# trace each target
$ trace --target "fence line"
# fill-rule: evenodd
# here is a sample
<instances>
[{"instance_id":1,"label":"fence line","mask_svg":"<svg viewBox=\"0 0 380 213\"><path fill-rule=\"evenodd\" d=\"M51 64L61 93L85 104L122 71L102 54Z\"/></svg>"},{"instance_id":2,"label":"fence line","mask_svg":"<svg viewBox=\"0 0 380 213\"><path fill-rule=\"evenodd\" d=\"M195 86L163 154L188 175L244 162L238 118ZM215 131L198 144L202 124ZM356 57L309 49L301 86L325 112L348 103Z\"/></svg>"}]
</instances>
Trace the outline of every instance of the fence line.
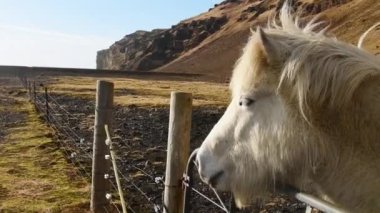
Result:
<instances>
[{"instance_id":1,"label":"fence line","mask_svg":"<svg viewBox=\"0 0 380 213\"><path fill-rule=\"evenodd\" d=\"M28 89L28 93L30 100L34 105L37 111L43 114L45 114L45 118L51 128L55 130L57 134L69 141L73 141L75 143L79 140L73 139L73 135L79 139L84 138L79 136L79 133L77 133L70 128L63 124L67 122L60 122L61 118L56 117L58 113L64 115L68 112L60 113L55 109L51 105L49 101L54 100L47 92L46 87L41 89L45 90L45 94L42 94L42 92L38 92L35 84L37 83L33 82L33 87L29 87L33 89ZM91 179L91 175L89 172L89 167L84 165L83 162L87 160L82 157L87 157L91 163L92 156L87 153L87 151L82 148L78 147L74 147L69 143L62 140L60 144L62 148L61 149L66 156L78 169L75 169L74 172L81 176ZM78 153L77 155L78 150L80 150L82 159L79 159ZM57 102L56 106L60 106ZM31 85L29 82L27 85Z\"/></svg>"},{"instance_id":2,"label":"fence line","mask_svg":"<svg viewBox=\"0 0 380 213\"><path fill-rule=\"evenodd\" d=\"M87 178L91 179L91 175L82 164L78 159L76 152L77 150L69 145L68 143L64 142L63 142L59 144L65 146L63 150L70 160L75 161L75 163L84 173ZM57 128L57 124L58 123L52 122L50 126L57 131L58 134L62 134L60 130L59 132L59 128ZM65 134L66 138L70 138L70 136ZM66 151L69 150L70 150L70 152ZM90 158L89 158L90 160L92 159ZM83 174L82 172L81 174Z\"/></svg>"},{"instance_id":3,"label":"fence line","mask_svg":"<svg viewBox=\"0 0 380 213\"><path fill-rule=\"evenodd\" d=\"M79 167L79 171L78 169L80 175L89 178L87 179L91 179L91 175L86 167L86 166L83 165L81 161L79 161L77 153L75 148L73 148L66 143L64 142L59 144L62 146L62 145L65 146L61 150L64 152L68 159L70 159L75 165ZM58 134L61 134L59 129L56 127L54 123L50 126L54 129L55 129Z\"/></svg>"},{"instance_id":4,"label":"fence line","mask_svg":"<svg viewBox=\"0 0 380 213\"><path fill-rule=\"evenodd\" d=\"M91 161L93 157L89 153L80 146L74 146L72 144L78 145L78 141L81 142L84 138L78 133L73 130L73 129L66 125L66 119L72 119L79 120L79 118L71 113L67 110L60 104L58 100L48 93L43 93L42 91L46 91L44 85L41 92L38 92L35 86L35 81L33 84L34 86L32 91L28 92L28 95L34 97L31 100L34 104L38 112L45 114L45 120L49 119L50 123L49 124L51 128L55 130L58 135L62 136L65 140L60 143L63 148L62 150L65 154L79 169L74 172L78 172L78 175L86 177L90 179L92 177L87 168L78 158L77 150L81 153L81 158L85 157ZM129 179L124 176L119 170L118 174L122 175L124 179L134 187L145 198L146 198L149 203L151 203L155 212L160 212L160 206L151 200L154 200L148 197L145 192ZM139 169L142 173L152 179L153 176L149 175L145 170ZM109 202L118 212L119 210L116 204L112 202ZM117 187L109 180L110 185L117 191ZM131 212L135 212L130 206L126 206ZM50 114L46 115L46 105L48 108ZM155 179L155 184L158 184L157 180ZM46 97L48 97L48 102L46 102ZM71 140L72 143L66 142ZM137 169L139 167L133 166Z\"/></svg>"},{"instance_id":5,"label":"fence line","mask_svg":"<svg viewBox=\"0 0 380 213\"><path fill-rule=\"evenodd\" d=\"M61 106L61 104L59 104L57 100L49 94L48 93L49 100L55 103L58 108L65 112L65 114L72 117L76 119L79 119L71 113L66 110L66 109Z\"/></svg>"},{"instance_id":6,"label":"fence line","mask_svg":"<svg viewBox=\"0 0 380 213\"><path fill-rule=\"evenodd\" d=\"M58 135L65 139L60 144L63 148L62 150L65 154L78 168L75 172L90 179L94 179L94 173L89 174L88 167L82 163L87 159L94 162L95 152L93 150L93 157L81 146L85 138L80 136L81 134L75 131L67 125L70 119L81 120L66 109L49 93L46 86L42 86L44 93L36 91L35 82L28 81L27 76L20 76L21 83L28 93L29 99L34 105L37 111L45 115L45 118L50 127L55 130ZM103 176L115 192L118 191L123 213L128 210L135 212L131 207L125 203L122 187L119 179L119 175L124 181L132 186L146 199L148 203L152 205L155 212L168 211L167 207L169 206L166 199L163 210L155 201L156 198L151 198L135 183L131 179L127 177L117 169L116 161L116 157L112 152L112 146L110 146L110 154L113 166L114 176L117 186L112 182L108 173L104 173ZM175 205L182 205L181 202L183 202L183 212L189 212L190 196L191 192L195 192L218 208L226 212L234 212L236 207L231 203L229 211L218 194L214 189L215 195L219 202L218 203L192 186L193 182L192 177L189 172L194 166L192 161L193 153L187 163L187 171L183 177L182 184L185 190L184 201L180 200L172 201L171 205L176 201ZM295 198L307 205L306 212L311 212L311 208L315 208L327 212L345 212L327 202L310 195L303 193L295 193ZM164 183L161 178L155 177L139 167L132 165L131 167L139 171L144 175L152 180L154 184L165 186L165 189L175 186L170 181ZM116 211L120 212L118 205L112 200L112 196L108 193L104 198L108 196L109 200L108 204L112 206ZM106 140L111 141L109 130L106 127L104 130L107 135ZM167 170L165 181L171 178L176 181L178 177L171 177ZM167 165L172 162L169 155L170 143L168 149L168 158ZM101 204L101 209L108 212L107 206ZM95 123L95 128L102 128L102 126ZM77 151L79 151L82 158L78 158ZM187 151L180 151L185 157ZM180 212L175 206L176 210L168 212ZM96 112L103 110L105 108L99 108ZM170 131L173 127L169 127L169 135ZM186 126L185 131L190 128ZM174 122L176 126L179 123ZM107 179L104 174L108 175ZM72 141L73 143L67 142Z\"/></svg>"},{"instance_id":7,"label":"fence line","mask_svg":"<svg viewBox=\"0 0 380 213\"><path fill-rule=\"evenodd\" d=\"M146 200L147 201L152 205L155 212L161 212L161 209L159 205L153 202L151 198L139 187L132 181L119 171L118 171L120 176L127 182L128 182L143 196Z\"/></svg>"},{"instance_id":8,"label":"fence line","mask_svg":"<svg viewBox=\"0 0 380 213\"><path fill-rule=\"evenodd\" d=\"M70 128L66 126L59 125L58 122L57 118L53 116L49 115L48 116L48 117L52 117L63 130L64 126L67 130L64 131L69 135L71 135L66 131L70 131L72 135L74 135L78 140L79 138L79 141L83 139L84 138L80 136L74 131ZM58 114L60 113L57 113L57 111L53 110L50 111L56 112L57 115ZM74 138L75 142L77 141ZM53 109L51 108L49 107L49 109Z\"/></svg>"},{"instance_id":9,"label":"fence line","mask_svg":"<svg viewBox=\"0 0 380 213\"><path fill-rule=\"evenodd\" d=\"M116 165L115 156L113 149L112 142L110 134L108 127L108 125L105 125L105 129L107 137L106 143L108 142L109 149L110 151L110 155L113 167L115 178L117 185L117 190L119 193L120 198L122 207L123 213L126 213L127 212L126 208L126 204L124 198L123 192L121 186L118 174L118 170Z\"/></svg>"},{"instance_id":10,"label":"fence line","mask_svg":"<svg viewBox=\"0 0 380 213\"><path fill-rule=\"evenodd\" d=\"M65 154L79 169L74 171L80 175L91 179L92 176L83 164L78 158L77 151L81 151L81 157L86 157L92 161L92 156L88 154L88 152L82 148L77 146L73 146L72 143L66 142L71 140L75 144L83 139L80 135L71 128L67 126L64 117L68 119L73 118L78 121L80 119L64 108L62 106L52 95L48 93L47 87L42 85L42 91L38 93L35 82L33 82L33 90L28 90L29 86L28 79L20 79L23 86L27 89L30 99L33 103L37 111L42 114L45 114L44 118L51 128L55 130L57 134L66 139L60 143L63 148L62 150ZM161 207L154 200L157 198L151 198L134 182L119 171L116 172L128 183L132 186L145 198L147 202L151 204L154 211L157 212L162 212ZM159 185L163 186L163 178L155 178L144 170L133 165L131 166L138 170L151 179L153 184ZM113 206L118 212L119 210L116 204L111 201L109 204ZM115 191L118 191L112 181L108 180ZM132 212L136 212L128 205L127 208Z\"/></svg>"}]
</instances>

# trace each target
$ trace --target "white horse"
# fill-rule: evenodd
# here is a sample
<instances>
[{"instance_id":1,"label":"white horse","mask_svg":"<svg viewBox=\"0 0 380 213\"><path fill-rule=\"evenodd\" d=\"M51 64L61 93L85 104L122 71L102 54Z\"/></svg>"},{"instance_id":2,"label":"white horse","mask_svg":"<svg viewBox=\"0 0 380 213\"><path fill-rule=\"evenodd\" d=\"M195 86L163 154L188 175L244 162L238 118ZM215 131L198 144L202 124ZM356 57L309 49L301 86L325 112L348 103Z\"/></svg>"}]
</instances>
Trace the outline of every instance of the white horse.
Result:
<instances>
[{"instance_id":1,"label":"white horse","mask_svg":"<svg viewBox=\"0 0 380 213\"><path fill-rule=\"evenodd\" d=\"M240 207L248 206L254 198L263 196L276 189L278 183L290 185L301 191L308 192L334 203L339 207L354 212L380 212L380 61L375 56L356 47L325 36L325 29L318 31L314 30L322 24L313 20L304 27L300 27L297 19L291 16L289 7L285 4L280 13L280 24L272 21L266 29L259 28L253 33L234 69L231 81L232 100L225 113L202 144L197 156L198 169L202 180L219 190L230 191L234 194L236 204Z\"/></svg>"}]
</instances>

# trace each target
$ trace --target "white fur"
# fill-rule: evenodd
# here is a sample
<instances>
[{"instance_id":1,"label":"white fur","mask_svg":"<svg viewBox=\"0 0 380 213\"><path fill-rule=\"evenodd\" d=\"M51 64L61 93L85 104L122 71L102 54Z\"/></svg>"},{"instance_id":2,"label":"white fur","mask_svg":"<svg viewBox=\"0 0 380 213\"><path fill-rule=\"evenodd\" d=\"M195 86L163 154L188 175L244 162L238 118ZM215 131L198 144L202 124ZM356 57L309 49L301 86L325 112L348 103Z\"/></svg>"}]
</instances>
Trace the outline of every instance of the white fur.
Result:
<instances>
[{"instance_id":1,"label":"white fur","mask_svg":"<svg viewBox=\"0 0 380 213\"><path fill-rule=\"evenodd\" d=\"M232 100L225 113L204 141L198 153L199 171L204 181L208 182L219 170L225 172L218 180L216 189L233 191L238 206L249 205L251 200L275 189L278 183L289 184L303 191L309 192L333 202L337 205L353 212L380 212L380 68L380 61L374 56L356 47L325 36L326 28L315 33L315 28L322 23L313 20L304 27L300 27L290 14L286 3L280 14L280 23L272 22L267 28L252 35L235 67L231 81ZM247 98L256 101L248 106L239 106L238 101Z\"/></svg>"}]
</instances>

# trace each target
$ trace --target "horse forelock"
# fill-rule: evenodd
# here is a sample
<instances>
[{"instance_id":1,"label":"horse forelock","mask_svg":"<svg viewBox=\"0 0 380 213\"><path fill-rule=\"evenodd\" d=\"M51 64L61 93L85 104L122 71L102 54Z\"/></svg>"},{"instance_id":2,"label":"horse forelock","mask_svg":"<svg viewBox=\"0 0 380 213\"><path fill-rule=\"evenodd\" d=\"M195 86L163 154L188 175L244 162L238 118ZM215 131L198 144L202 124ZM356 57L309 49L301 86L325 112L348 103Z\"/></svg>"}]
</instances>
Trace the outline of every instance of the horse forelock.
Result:
<instances>
[{"instance_id":1,"label":"horse forelock","mask_svg":"<svg viewBox=\"0 0 380 213\"><path fill-rule=\"evenodd\" d=\"M242 206L245 202L244 199L254 196L252 189L255 189L254 194L272 187L277 177L284 178L302 189L307 188L312 180L318 183L312 190L319 189L320 184L324 187L321 193L331 194L347 206L364 206L360 202L352 203L354 195L347 190L334 185L335 181L346 184L356 181L355 190L363 194L367 191L371 199L378 201L379 185L372 189L368 180L378 179L378 163L377 152L372 150L379 150L378 139L379 115L378 108L380 102L378 92L380 88L380 61L374 56L352 45L341 42L325 34L326 28L320 29L323 22L318 22L316 18L301 26L299 18L291 15L290 9L286 3L282 9L278 19L272 19L264 30L266 39L271 39L273 47L280 48L285 58L280 66L271 66L261 48L258 33L253 32L240 58L236 63L230 85L233 97L238 98L252 90L260 90L267 85L275 94L270 96L274 101L269 103L267 98L264 102L258 101L250 109L238 111L241 115L225 113L223 124L231 122L233 131L228 135L224 126L220 125L212 131L224 136L231 136L231 140L236 140L236 132L248 133L237 139L250 143L237 142L230 159L236 166L235 171L238 175L231 185L233 191ZM261 114L266 116L252 118L256 123L255 128L238 128L237 122L250 127L253 122L243 122L246 110L255 110L251 115ZM337 118L324 115L329 108L338 111L341 117ZM319 125L317 129L312 125L324 119L328 120L328 125ZM355 100L356 94L361 95L373 89L372 94ZM364 101L358 108L352 107L354 101ZM361 172L352 166L361 164ZM280 109L282 110L278 117L274 115ZM260 99L256 93L251 97ZM295 111L287 110L294 107ZM248 158L254 162L247 162ZM352 180L346 179L349 175Z\"/></svg>"},{"instance_id":2,"label":"horse forelock","mask_svg":"<svg viewBox=\"0 0 380 213\"><path fill-rule=\"evenodd\" d=\"M301 113L305 120L308 121L311 114L310 105L314 107L323 106L327 105L332 108L339 108L348 104L352 98L354 93L364 80L371 77L380 75L380 62L375 56L352 45L339 41L334 37L329 37L325 35L327 27L320 29L324 22L318 20L317 16L303 26L301 26L299 17L293 15L289 6L285 3L281 10L278 19L274 18L268 21L268 25L264 30L268 36L276 41L280 48L287 49L288 53L287 57L279 73L279 80L277 86L277 92L280 92L284 85L290 85L291 87L289 95L298 101L298 106ZM255 49L255 34L253 34L244 49L241 57L236 63L230 85L233 95L239 94L243 90L249 90L256 79L258 73L261 69L262 63L262 57L259 50Z\"/></svg>"}]
</instances>

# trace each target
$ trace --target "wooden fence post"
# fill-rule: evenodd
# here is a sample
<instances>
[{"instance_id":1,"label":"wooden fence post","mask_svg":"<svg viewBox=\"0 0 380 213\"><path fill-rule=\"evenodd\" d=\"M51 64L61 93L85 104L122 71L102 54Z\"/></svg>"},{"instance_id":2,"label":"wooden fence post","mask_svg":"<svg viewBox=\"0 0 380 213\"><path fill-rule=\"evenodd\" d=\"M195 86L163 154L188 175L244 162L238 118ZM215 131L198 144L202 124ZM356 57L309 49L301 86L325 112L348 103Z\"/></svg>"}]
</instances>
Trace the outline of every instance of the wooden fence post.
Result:
<instances>
[{"instance_id":1,"label":"wooden fence post","mask_svg":"<svg viewBox=\"0 0 380 213\"><path fill-rule=\"evenodd\" d=\"M36 104L36 88L35 81L33 81L33 96L34 104Z\"/></svg>"},{"instance_id":2,"label":"wooden fence post","mask_svg":"<svg viewBox=\"0 0 380 213\"><path fill-rule=\"evenodd\" d=\"M48 100L49 102L48 98L48 94L47 87L45 87L45 106L46 110L45 108L46 114L46 120L48 124L50 122L49 117L49 107Z\"/></svg>"},{"instance_id":3,"label":"wooden fence post","mask_svg":"<svg viewBox=\"0 0 380 213\"><path fill-rule=\"evenodd\" d=\"M27 79L26 76L24 76L22 77L23 81L22 79L23 86L26 90Z\"/></svg>"},{"instance_id":4,"label":"wooden fence post","mask_svg":"<svg viewBox=\"0 0 380 213\"><path fill-rule=\"evenodd\" d=\"M108 173L110 166L109 160L105 160L105 155L109 153L109 149L105 142L106 138L105 125L110 126L112 119L113 97L114 84L110 82L97 80L96 104L95 113L94 136L93 150L92 173L91 203L91 211L96 213L101 212L105 212L104 208L105 208L107 203L106 194L109 188L109 183L104 177L105 173Z\"/></svg>"},{"instance_id":5,"label":"wooden fence post","mask_svg":"<svg viewBox=\"0 0 380 213\"><path fill-rule=\"evenodd\" d=\"M29 101L33 100L32 99L31 90L31 83L29 80L27 85L28 89L27 87L28 91Z\"/></svg>"},{"instance_id":6,"label":"wooden fence post","mask_svg":"<svg viewBox=\"0 0 380 213\"><path fill-rule=\"evenodd\" d=\"M172 92L171 95L170 109L169 128L166 169L164 199L164 212L169 213L178 213L182 211L183 207L182 177L185 170L188 158L189 157L190 143L191 116L192 112L192 97L191 93L176 92Z\"/></svg>"}]
</instances>

